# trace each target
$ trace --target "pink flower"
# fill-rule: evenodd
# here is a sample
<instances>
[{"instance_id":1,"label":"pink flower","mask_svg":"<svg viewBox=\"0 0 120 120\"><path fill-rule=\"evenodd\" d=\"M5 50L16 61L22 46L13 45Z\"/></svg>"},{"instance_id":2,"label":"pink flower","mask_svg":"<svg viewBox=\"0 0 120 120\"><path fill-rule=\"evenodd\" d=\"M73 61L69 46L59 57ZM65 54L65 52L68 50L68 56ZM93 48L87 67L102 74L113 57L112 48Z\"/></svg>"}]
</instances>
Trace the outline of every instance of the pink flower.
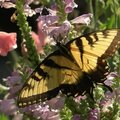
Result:
<instances>
[{"instance_id":1,"label":"pink flower","mask_svg":"<svg viewBox=\"0 0 120 120\"><path fill-rule=\"evenodd\" d=\"M31 34L35 44L36 49L38 53L43 53L43 49L39 39L38 33L37 35L36 33L32 31Z\"/></svg>"},{"instance_id":2,"label":"pink flower","mask_svg":"<svg viewBox=\"0 0 120 120\"><path fill-rule=\"evenodd\" d=\"M45 45L50 43L51 42L49 37L48 39L48 36L46 32L46 30L45 32L43 28L44 26L45 28L44 23L43 21L39 21L38 24L38 30L37 35L35 32L31 32L32 38L34 39L36 50L37 48L38 53L44 53L43 49Z\"/></svg>"},{"instance_id":3,"label":"pink flower","mask_svg":"<svg viewBox=\"0 0 120 120\"><path fill-rule=\"evenodd\" d=\"M31 34L35 44L36 49L38 53L44 53L43 48L47 43L47 36L39 27L38 29L38 34L36 34L36 33L32 31ZM37 24L40 26L40 23Z\"/></svg>"},{"instance_id":4,"label":"pink flower","mask_svg":"<svg viewBox=\"0 0 120 120\"><path fill-rule=\"evenodd\" d=\"M0 32L0 55L5 56L6 56L8 52L16 48L17 48L16 39L16 33L12 33Z\"/></svg>"},{"instance_id":5,"label":"pink flower","mask_svg":"<svg viewBox=\"0 0 120 120\"><path fill-rule=\"evenodd\" d=\"M36 49L38 53L44 54L44 50L43 49L46 44L50 42L50 39L49 41L48 36L46 32L44 31L43 30L43 21L39 21L41 22L38 22L38 29L37 33L36 33L32 31L31 34L32 38L33 38ZM22 54L25 56L29 55L28 54L28 51L26 47L26 43L24 40L21 45L22 49L20 50L22 50Z\"/></svg>"}]
</instances>

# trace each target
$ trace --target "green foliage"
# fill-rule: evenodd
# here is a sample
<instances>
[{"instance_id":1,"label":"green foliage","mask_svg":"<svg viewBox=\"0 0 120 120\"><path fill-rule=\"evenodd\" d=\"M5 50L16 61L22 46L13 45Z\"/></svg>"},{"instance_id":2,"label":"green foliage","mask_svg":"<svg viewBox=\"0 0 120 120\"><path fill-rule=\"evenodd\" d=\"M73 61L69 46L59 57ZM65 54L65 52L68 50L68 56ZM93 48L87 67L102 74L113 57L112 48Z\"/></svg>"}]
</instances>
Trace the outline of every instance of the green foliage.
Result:
<instances>
[{"instance_id":1,"label":"green foliage","mask_svg":"<svg viewBox=\"0 0 120 120\"><path fill-rule=\"evenodd\" d=\"M93 15L92 25L91 28L95 30L105 29L118 28L120 27L120 2L119 0L105 0L107 1L101 0L90 0L89 2L87 1L89 0L85 0L89 3L89 8L90 11Z\"/></svg>"},{"instance_id":2,"label":"green foliage","mask_svg":"<svg viewBox=\"0 0 120 120\"><path fill-rule=\"evenodd\" d=\"M9 120L7 116L3 114L0 113L0 120Z\"/></svg>"},{"instance_id":3,"label":"green foliage","mask_svg":"<svg viewBox=\"0 0 120 120\"><path fill-rule=\"evenodd\" d=\"M23 11L24 0L17 0L16 4L17 12L18 16L17 14L17 22L20 28L23 39L25 39L26 43L26 46L28 50L28 57L35 69L36 65L38 65L39 61L39 57L37 53L34 45L34 41L31 36L31 29L28 24L27 19Z\"/></svg>"},{"instance_id":4,"label":"green foliage","mask_svg":"<svg viewBox=\"0 0 120 120\"><path fill-rule=\"evenodd\" d=\"M62 109L60 114L61 116L61 120L71 120L72 116L72 113L71 108L70 110L66 104L65 105L63 109Z\"/></svg>"}]
</instances>

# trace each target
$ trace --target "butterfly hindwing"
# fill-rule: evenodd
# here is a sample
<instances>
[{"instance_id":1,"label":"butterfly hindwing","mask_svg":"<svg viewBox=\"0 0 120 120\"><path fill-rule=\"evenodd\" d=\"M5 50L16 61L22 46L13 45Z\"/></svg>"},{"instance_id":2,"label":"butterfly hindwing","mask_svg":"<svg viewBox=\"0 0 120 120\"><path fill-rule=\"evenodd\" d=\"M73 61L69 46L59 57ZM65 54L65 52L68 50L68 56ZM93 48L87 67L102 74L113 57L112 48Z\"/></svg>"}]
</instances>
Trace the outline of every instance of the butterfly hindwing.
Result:
<instances>
[{"instance_id":1,"label":"butterfly hindwing","mask_svg":"<svg viewBox=\"0 0 120 120\"><path fill-rule=\"evenodd\" d=\"M18 104L21 108L22 107L42 101L48 100L56 96L60 91L68 96L74 96L82 95L86 93L92 94L93 84L93 83L102 82L101 78L102 79L105 79L105 75L106 76L108 71L108 67L107 63L105 59L113 54L120 45L120 30L118 29L114 29L112 30L107 30L84 35L73 40L72 40L65 45L60 45L58 50L49 55L46 59L41 62L30 76L22 88L18 97Z\"/></svg>"}]
</instances>

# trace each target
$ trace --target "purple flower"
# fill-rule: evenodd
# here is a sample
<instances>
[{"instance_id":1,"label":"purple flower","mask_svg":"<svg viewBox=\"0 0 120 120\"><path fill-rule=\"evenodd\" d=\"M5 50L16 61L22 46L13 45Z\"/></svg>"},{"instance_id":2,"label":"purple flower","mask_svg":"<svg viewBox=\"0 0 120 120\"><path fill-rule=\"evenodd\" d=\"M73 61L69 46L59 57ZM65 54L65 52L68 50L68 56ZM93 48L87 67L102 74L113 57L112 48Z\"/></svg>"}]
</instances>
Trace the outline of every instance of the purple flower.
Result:
<instances>
[{"instance_id":1,"label":"purple flower","mask_svg":"<svg viewBox=\"0 0 120 120\"><path fill-rule=\"evenodd\" d=\"M58 17L55 15L44 15L46 16L41 16L36 20L39 22L41 22L42 21L44 25L43 27L51 25L58 21Z\"/></svg>"},{"instance_id":2,"label":"purple flower","mask_svg":"<svg viewBox=\"0 0 120 120\"><path fill-rule=\"evenodd\" d=\"M105 99L109 100L110 99L114 98L114 92L107 91L105 94Z\"/></svg>"},{"instance_id":3,"label":"purple flower","mask_svg":"<svg viewBox=\"0 0 120 120\"><path fill-rule=\"evenodd\" d=\"M64 105L64 98L54 98L46 102L42 103L35 104L28 106L25 107L20 109L20 111L25 113L29 115L31 115L32 113L33 117L34 117L38 119L40 119L40 118L44 120L56 120L60 119L59 113L60 109L62 109Z\"/></svg>"},{"instance_id":4,"label":"purple flower","mask_svg":"<svg viewBox=\"0 0 120 120\"><path fill-rule=\"evenodd\" d=\"M11 73L13 74L12 75L7 77L5 80L7 86L9 86L9 93L8 98L10 99L15 97L17 92L22 88L23 82L22 84L22 79L19 73L17 72L19 71L15 71Z\"/></svg>"},{"instance_id":5,"label":"purple flower","mask_svg":"<svg viewBox=\"0 0 120 120\"><path fill-rule=\"evenodd\" d=\"M46 16L42 16L38 18L38 30L42 30L42 32L47 33L48 36L50 36L50 38L55 38L56 39L60 36L64 38L64 35L65 37L68 33L71 27L71 24L67 20L62 23L63 24L58 24L58 22L59 18L56 16L52 15L48 15ZM43 25L39 27L39 23L41 23L42 21Z\"/></svg>"},{"instance_id":6,"label":"purple flower","mask_svg":"<svg viewBox=\"0 0 120 120\"><path fill-rule=\"evenodd\" d=\"M38 24L42 22L43 24L43 25L39 27L38 25L38 31L39 29L41 30L51 38L53 38L57 40L64 38L67 36L71 28L71 24L69 23L76 24L87 24L87 26L90 22L90 17L92 17L92 14L88 13L90 14L85 14L74 19L69 22L67 19L61 23L59 23L60 19L58 15L57 17L57 11L49 9L47 10L51 13L49 15L45 15L38 17L37 22L38 20ZM66 4L73 3L73 0L68 0L70 1L65 1Z\"/></svg>"},{"instance_id":7,"label":"purple flower","mask_svg":"<svg viewBox=\"0 0 120 120\"><path fill-rule=\"evenodd\" d=\"M75 0L64 0L65 3L68 4L74 1Z\"/></svg>"},{"instance_id":8,"label":"purple flower","mask_svg":"<svg viewBox=\"0 0 120 120\"><path fill-rule=\"evenodd\" d=\"M108 78L103 82L107 85L110 86L112 86L113 82L112 81L115 77L119 77L118 76L115 72L111 72L106 78Z\"/></svg>"},{"instance_id":9,"label":"purple flower","mask_svg":"<svg viewBox=\"0 0 120 120\"><path fill-rule=\"evenodd\" d=\"M23 120L23 114L17 113L19 114L14 115L13 119L11 120Z\"/></svg>"},{"instance_id":10,"label":"purple flower","mask_svg":"<svg viewBox=\"0 0 120 120\"><path fill-rule=\"evenodd\" d=\"M7 9L11 8L15 8L16 5L13 3L9 1L5 1L4 0L0 1L0 3L1 9L3 7Z\"/></svg>"},{"instance_id":11,"label":"purple flower","mask_svg":"<svg viewBox=\"0 0 120 120\"><path fill-rule=\"evenodd\" d=\"M113 101L111 100L103 99L102 101L101 99L100 105L102 112L109 112L109 109L107 108L112 107Z\"/></svg>"},{"instance_id":12,"label":"purple flower","mask_svg":"<svg viewBox=\"0 0 120 120\"><path fill-rule=\"evenodd\" d=\"M67 36L69 31L70 31L71 25L69 22L70 21L66 21L60 26L53 27L55 28L49 33L50 37L54 37L56 40L59 36L64 38L64 36Z\"/></svg>"},{"instance_id":13,"label":"purple flower","mask_svg":"<svg viewBox=\"0 0 120 120\"><path fill-rule=\"evenodd\" d=\"M30 114L31 115L32 113L33 117L34 117L38 119L42 118L40 119L45 120L58 120L60 118L59 114L59 110L58 109L54 109L50 108L48 104L44 103L43 104L41 103L42 104L37 104L31 105L27 107L21 109L23 113L24 112L27 113L29 115Z\"/></svg>"},{"instance_id":14,"label":"purple flower","mask_svg":"<svg viewBox=\"0 0 120 120\"><path fill-rule=\"evenodd\" d=\"M120 87L119 87L115 89L114 92L115 93L117 102L120 104Z\"/></svg>"},{"instance_id":15,"label":"purple flower","mask_svg":"<svg viewBox=\"0 0 120 120\"><path fill-rule=\"evenodd\" d=\"M17 94L16 93L22 88L23 84L22 79L22 75L16 70L17 71L13 71L10 77L9 75L4 81L7 83L5 84L9 87L9 91L8 89L9 92L9 95L6 97L10 98L8 99L15 98ZM28 73L28 75L32 73L32 69L30 68L24 68L24 74L25 72L27 76Z\"/></svg>"},{"instance_id":16,"label":"purple flower","mask_svg":"<svg viewBox=\"0 0 120 120\"><path fill-rule=\"evenodd\" d=\"M80 103L80 101L86 99L86 98L85 94L84 96L79 96L75 98L74 99L76 103Z\"/></svg>"},{"instance_id":17,"label":"purple flower","mask_svg":"<svg viewBox=\"0 0 120 120\"><path fill-rule=\"evenodd\" d=\"M69 22L73 23L71 24L87 24L87 26L90 22L91 21L90 18L92 18L92 14L90 13L86 14L84 14L80 16L79 16Z\"/></svg>"},{"instance_id":18,"label":"purple flower","mask_svg":"<svg viewBox=\"0 0 120 120\"><path fill-rule=\"evenodd\" d=\"M100 120L100 112L98 108L93 108L95 109L91 109L89 113L88 120Z\"/></svg>"},{"instance_id":19,"label":"purple flower","mask_svg":"<svg viewBox=\"0 0 120 120\"><path fill-rule=\"evenodd\" d=\"M73 120L81 120L80 117L80 115L79 114L75 114L72 119Z\"/></svg>"},{"instance_id":20,"label":"purple flower","mask_svg":"<svg viewBox=\"0 0 120 120\"><path fill-rule=\"evenodd\" d=\"M25 4L24 7L24 12L26 16L30 16L31 17L36 14L35 10L31 9L31 7L27 4Z\"/></svg>"},{"instance_id":21,"label":"purple flower","mask_svg":"<svg viewBox=\"0 0 120 120\"><path fill-rule=\"evenodd\" d=\"M5 81L8 86L11 87L12 87L17 84L21 84L21 78L20 74L16 71L15 71L13 72L12 72L11 76L8 76Z\"/></svg>"},{"instance_id":22,"label":"purple flower","mask_svg":"<svg viewBox=\"0 0 120 120\"><path fill-rule=\"evenodd\" d=\"M61 97L57 98L54 98L48 101L47 102L47 103L51 108L56 109L62 109L64 106L65 98Z\"/></svg>"},{"instance_id":23,"label":"purple flower","mask_svg":"<svg viewBox=\"0 0 120 120\"><path fill-rule=\"evenodd\" d=\"M0 111L8 115L12 115L17 114L17 110L18 110L15 104L15 103L14 99L8 99L4 100L1 100L0 103Z\"/></svg>"},{"instance_id":24,"label":"purple flower","mask_svg":"<svg viewBox=\"0 0 120 120\"><path fill-rule=\"evenodd\" d=\"M73 11L73 9L77 7L78 5L73 1L75 0L64 0L66 5L65 7L65 11L64 9L65 13L69 13Z\"/></svg>"}]
</instances>

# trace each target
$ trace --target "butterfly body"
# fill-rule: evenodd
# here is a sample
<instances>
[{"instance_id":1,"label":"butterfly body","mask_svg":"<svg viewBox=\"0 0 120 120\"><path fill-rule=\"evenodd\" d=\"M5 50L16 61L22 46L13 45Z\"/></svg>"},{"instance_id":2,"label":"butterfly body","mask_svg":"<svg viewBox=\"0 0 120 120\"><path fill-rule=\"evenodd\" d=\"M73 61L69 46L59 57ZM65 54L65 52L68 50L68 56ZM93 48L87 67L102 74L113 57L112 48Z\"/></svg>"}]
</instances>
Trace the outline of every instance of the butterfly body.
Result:
<instances>
[{"instance_id":1,"label":"butterfly body","mask_svg":"<svg viewBox=\"0 0 120 120\"><path fill-rule=\"evenodd\" d=\"M58 44L59 47L60 48L51 54L40 63L30 76L22 88L18 97L18 105L21 107L47 100L48 100L56 96L60 92L68 96L72 96L75 97L79 95L83 95L87 93L91 95L92 97L92 93L94 86L94 84L101 83L105 80L105 78L108 73L108 67L107 63L105 59L111 56L116 50L119 47L120 43L120 30L118 29L115 29L111 30L106 30L101 32L97 32L89 34L84 35L73 40L72 40L65 45Z\"/></svg>"}]
</instances>

